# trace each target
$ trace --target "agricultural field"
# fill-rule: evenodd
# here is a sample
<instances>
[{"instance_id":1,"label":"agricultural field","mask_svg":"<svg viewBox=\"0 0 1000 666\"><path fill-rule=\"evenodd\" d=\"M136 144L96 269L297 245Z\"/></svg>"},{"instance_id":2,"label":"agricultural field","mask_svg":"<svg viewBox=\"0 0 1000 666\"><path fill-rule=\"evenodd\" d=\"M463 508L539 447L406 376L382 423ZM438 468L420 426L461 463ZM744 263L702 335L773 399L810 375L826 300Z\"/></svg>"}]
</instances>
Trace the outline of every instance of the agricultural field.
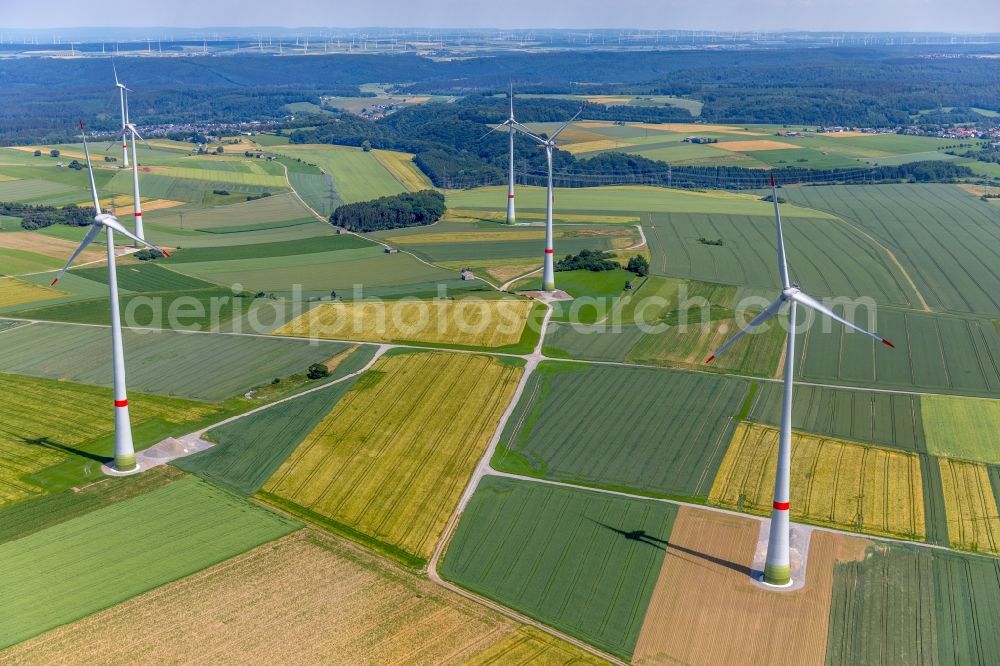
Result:
<instances>
[{"instance_id":1,"label":"agricultural field","mask_svg":"<svg viewBox=\"0 0 1000 666\"><path fill-rule=\"evenodd\" d=\"M196 290L216 288L214 284L190 277L174 271L159 264L142 262L138 263L124 263L116 267L118 289L137 293L154 292L177 291L190 292ZM107 285L109 280L107 267L97 267L95 268L77 268L72 271L76 276Z\"/></svg>"},{"instance_id":2,"label":"agricultural field","mask_svg":"<svg viewBox=\"0 0 1000 666\"><path fill-rule=\"evenodd\" d=\"M998 498L992 485L988 468L984 464L944 458L939 458L950 545L956 548L1000 555L1000 512L998 508Z\"/></svg>"},{"instance_id":3,"label":"agricultural field","mask_svg":"<svg viewBox=\"0 0 1000 666\"><path fill-rule=\"evenodd\" d=\"M217 443L212 448L174 461L177 467L234 492L247 495L255 494L294 450L354 384L349 379L327 389L319 390L209 430L203 438Z\"/></svg>"},{"instance_id":4,"label":"agricultural field","mask_svg":"<svg viewBox=\"0 0 1000 666\"><path fill-rule=\"evenodd\" d=\"M1000 441L996 438L1000 428L1000 402L993 400L959 398L937 395L927 395L920 398L923 427L926 434L928 451L935 455L996 464L1000 464Z\"/></svg>"},{"instance_id":5,"label":"agricultural field","mask_svg":"<svg viewBox=\"0 0 1000 666\"><path fill-rule=\"evenodd\" d=\"M210 261L178 264L175 270L219 284L240 284L244 289L284 295L292 294L297 284L303 296L329 297L331 292L356 298L355 291L360 286L362 296L422 295L437 296L439 282L447 285L449 293L458 290L486 289L480 282L464 283L460 278L459 271L450 271L428 265L405 253L388 254L375 244L363 247L297 255Z\"/></svg>"},{"instance_id":6,"label":"agricultural field","mask_svg":"<svg viewBox=\"0 0 1000 666\"><path fill-rule=\"evenodd\" d=\"M869 387L980 396L997 396L1000 392L1000 336L992 321L936 315L918 312L879 308L869 320L881 335L894 343L897 349L889 349L862 335L835 324L812 326L797 343L799 356L797 379L808 382L842 384ZM875 311L866 312L862 307L850 318L866 326L865 314L873 315ZM843 312L842 308L834 307L835 311Z\"/></svg>"},{"instance_id":7,"label":"agricultural field","mask_svg":"<svg viewBox=\"0 0 1000 666\"><path fill-rule=\"evenodd\" d=\"M125 328L123 337L127 363L129 388L133 391L211 401L222 400L245 392L255 386L302 371L311 363L324 361L345 350L348 345L331 342L311 342L236 335L183 333L174 331L133 331ZM36 323L4 332L0 338L0 371L110 387L112 376L108 328L58 324ZM45 356L39 355L38 349L46 349Z\"/></svg>"},{"instance_id":8,"label":"agricultural field","mask_svg":"<svg viewBox=\"0 0 1000 666\"><path fill-rule=\"evenodd\" d=\"M651 369L584 365L560 362L542 362L529 379L521 399L506 426L491 464L495 469L535 477L662 496L706 498L735 426L733 418L747 397L747 382L711 375Z\"/></svg>"},{"instance_id":9,"label":"agricultural field","mask_svg":"<svg viewBox=\"0 0 1000 666\"><path fill-rule=\"evenodd\" d=\"M516 480L487 476L482 480L463 515L440 568L441 575L467 589L490 598L626 660L630 659L662 564L677 509L673 505Z\"/></svg>"},{"instance_id":10,"label":"agricultural field","mask_svg":"<svg viewBox=\"0 0 1000 666\"><path fill-rule=\"evenodd\" d=\"M265 510L191 477L117 503L16 540L0 544L0 556L6 565L0 573L6 611L0 619L0 648L11 645L200 570L299 528L298 523ZM39 603L39 590L45 590L48 598L59 603Z\"/></svg>"},{"instance_id":11,"label":"agricultural field","mask_svg":"<svg viewBox=\"0 0 1000 666\"><path fill-rule=\"evenodd\" d=\"M601 663L580 650L531 628L518 628L517 623L367 553L310 529L287 537L18 645L3 655L14 662L63 663L68 656L81 661L157 661L168 647L173 660L198 661L210 652L216 662L256 664L313 661L334 664L383 663L460 664L522 663L524 658L544 658L547 665ZM304 615L314 620L302 623Z\"/></svg>"},{"instance_id":12,"label":"agricultural field","mask_svg":"<svg viewBox=\"0 0 1000 666\"><path fill-rule=\"evenodd\" d=\"M681 214L651 214L643 227L651 255L651 272L681 278L778 290L778 277L774 254L774 212L765 215L706 214L701 211ZM880 304L914 307L919 305L918 297L904 275L886 251L842 221L824 217L802 218L787 205L781 208L789 262L790 275L816 298L829 297L871 298ZM722 245L709 244L699 239L715 242L721 241Z\"/></svg>"},{"instance_id":13,"label":"agricultural field","mask_svg":"<svg viewBox=\"0 0 1000 666\"><path fill-rule=\"evenodd\" d=\"M546 330L543 351L549 357L623 362L629 351L644 336L644 331L637 326L610 327L603 324L595 325L587 325L559 322L551 322Z\"/></svg>"},{"instance_id":14,"label":"agricultural field","mask_svg":"<svg viewBox=\"0 0 1000 666\"><path fill-rule=\"evenodd\" d=\"M790 166L809 168L837 168L906 163L925 160L958 159L943 152L954 140L891 134L866 134L854 132L818 133L809 128L791 128L800 132L797 136L777 136L780 126L760 125L721 125L681 123L626 123L623 127L607 121L580 121L561 135L564 143L560 148L584 157L612 151L638 155L679 165L713 166L736 165L747 167ZM597 96L598 103L644 105L657 104L638 98ZM686 107L694 116L700 114L700 108L689 107L690 101L664 97L666 105ZM704 144L687 143L684 139L692 135L716 139L718 143ZM536 131L553 131L560 123L528 123Z\"/></svg>"},{"instance_id":15,"label":"agricultural field","mask_svg":"<svg viewBox=\"0 0 1000 666\"><path fill-rule=\"evenodd\" d=\"M885 663L889 661L911 664L990 664L1000 648L1000 635L994 629L996 613L1000 611L1000 588L995 584L1000 572L1000 560L897 544L872 546L863 560L839 563L835 567L827 663Z\"/></svg>"},{"instance_id":16,"label":"agricultural field","mask_svg":"<svg viewBox=\"0 0 1000 666\"><path fill-rule=\"evenodd\" d=\"M784 193L790 201L834 214L862 229L890 249L911 277L922 297L931 309L990 316L1000 315L1000 278L993 269L1000 258L1000 234L995 229L996 209L952 184L910 184L903 185L841 186L785 189Z\"/></svg>"},{"instance_id":17,"label":"agricultural field","mask_svg":"<svg viewBox=\"0 0 1000 666\"><path fill-rule=\"evenodd\" d=\"M909 394L878 392L798 384L794 389L792 424L793 429L819 435L913 452L927 452L929 444L925 439L927 418L924 414L928 397ZM754 399L745 419L749 421L776 427L780 426L780 414L783 385L777 382L758 383Z\"/></svg>"},{"instance_id":18,"label":"agricultural field","mask_svg":"<svg viewBox=\"0 0 1000 666\"><path fill-rule=\"evenodd\" d=\"M912 454L802 433L792 432L791 516L797 520L873 534L922 540L926 534L924 501L920 457ZM737 428L709 494L709 502L727 508L767 515L771 512L778 442L778 429L742 422Z\"/></svg>"},{"instance_id":19,"label":"agricultural field","mask_svg":"<svg viewBox=\"0 0 1000 666\"><path fill-rule=\"evenodd\" d=\"M264 242L221 247L206 247L184 248L171 253L169 265L172 269L183 273L184 268L175 265L189 263L201 263L219 261L234 261L303 255L324 252L369 248L373 246L371 242L355 234L321 236L313 238L271 242Z\"/></svg>"},{"instance_id":20,"label":"agricultural field","mask_svg":"<svg viewBox=\"0 0 1000 666\"><path fill-rule=\"evenodd\" d=\"M67 292L40 286L13 277L0 277L0 308L4 308L53 299L68 295Z\"/></svg>"},{"instance_id":21,"label":"agricultural field","mask_svg":"<svg viewBox=\"0 0 1000 666\"><path fill-rule=\"evenodd\" d=\"M18 275L41 272L61 267L64 262L56 258L38 253L19 249L11 249L0 247L0 275Z\"/></svg>"},{"instance_id":22,"label":"agricultural field","mask_svg":"<svg viewBox=\"0 0 1000 666\"><path fill-rule=\"evenodd\" d=\"M332 177L335 188L344 203L350 203L369 200L406 191L404 185L370 152L365 152L358 148L328 145L297 144L274 147L275 152L294 158L299 158L318 167L326 174Z\"/></svg>"},{"instance_id":23,"label":"agricultural field","mask_svg":"<svg viewBox=\"0 0 1000 666\"><path fill-rule=\"evenodd\" d=\"M100 464L108 461L113 447L112 392L108 389L0 373L0 402L4 415L4 425L0 435L0 507L68 488L76 483L101 478ZM137 448L142 448L187 427L192 428L219 412L216 407L196 402L131 393L130 398L130 413Z\"/></svg>"},{"instance_id":24,"label":"agricultural field","mask_svg":"<svg viewBox=\"0 0 1000 666\"><path fill-rule=\"evenodd\" d=\"M329 412L264 486L260 495L276 505L367 544L410 565L423 567L514 392L521 370L516 365L482 355L440 352L389 354L380 359ZM465 398L459 400L454 392L457 388Z\"/></svg>"},{"instance_id":25,"label":"agricultural field","mask_svg":"<svg viewBox=\"0 0 1000 666\"><path fill-rule=\"evenodd\" d=\"M863 559L868 540L815 530L810 539L804 589L776 594L751 583L750 572L760 528L759 521L684 507L678 510L663 563L633 657L634 664L823 664L827 646L827 630L830 625L831 587L835 565Z\"/></svg>"},{"instance_id":26,"label":"agricultural field","mask_svg":"<svg viewBox=\"0 0 1000 666\"><path fill-rule=\"evenodd\" d=\"M529 314L535 306L531 300L497 299L486 300L471 297L452 300L409 300L384 302L356 301L318 304L301 316L275 331L275 335L385 342L405 341L491 348L515 345L522 337Z\"/></svg>"},{"instance_id":27,"label":"agricultural field","mask_svg":"<svg viewBox=\"0 0 1000 666\"><path fill-rule=\"evenodd\" d=\"M283 175L275 175L230 169L214 168L204 168L216 165L205 164L199 167L179 166L162 166L140 167L141 174L152 174L179 179L192 180L207 180L215 182L224 182L236 185L257 186L279 190L287 188L287 183Z\"/></svg>"},{"instance_id":28,"label":"agricultural field","mask_svg":"<svg viewBox=\"0 0 1000 666\"><path fill-rule=\"evenodd\" d=\"M632 220L639 212L644 219L648 213L685 213L730 215L773 218L773 206L754 194L717 191L695 191L646 186L609 186L589 188L555 188L556 217L566 214L586 215L589 221L600 222L604 212L619 217L625 216ZM451 190L446 193L448 209L497 211L503 207L506 196L506 187L492 186L463 190ZM518 213L545 213L546 188L533 186L518 186L517 191ZM783 217L832 219L832 214L792 204L782 207Z\"/></svg>"},{"instance_id":29,"label":"agricultural field","mask_svg":"<svg viewBox=\"0 0 1000 666\"><path fill-rule=\"evenodd\" d=\"M433 189L433 185L428 178L414 163L412 154L387 150L373 150L372 153L381 165L388 170L407 191L413 192L422 190Z\"/></svg>"}]
</instances>

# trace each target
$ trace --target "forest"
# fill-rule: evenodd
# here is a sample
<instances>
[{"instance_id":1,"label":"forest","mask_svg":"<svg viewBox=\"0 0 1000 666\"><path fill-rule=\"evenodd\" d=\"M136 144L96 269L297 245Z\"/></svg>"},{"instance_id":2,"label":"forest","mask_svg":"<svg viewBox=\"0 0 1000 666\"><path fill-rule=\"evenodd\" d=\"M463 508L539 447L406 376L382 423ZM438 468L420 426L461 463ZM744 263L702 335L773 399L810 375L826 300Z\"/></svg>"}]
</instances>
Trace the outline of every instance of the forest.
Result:
<instances>
[{"instance_id":1,"label":"forest","mask_svg":"<svg viewBox=\"0 0 1000 666\"><path fill-rule=\"evenodd\" d=\"M424 190L416 192L383 197L374 200L342 205L333 211L330 220L333 225L342 227L350 231L363 233L398 228L433 224L446 212L444 195L434 190Z\"/></svg>"},{"instance_id":2,"label":"forest","mask_svg":"<svg viewBox=\"0 0 1000 666\"><path fill-rule=\"evenodd\" d=\"M249 55L196 58L128 58L119 62L119 74L133 89L133 116L142 124L249 121L287 118L286 104L305 101L318 103L321 95L361 95L361 84L382 81L402 93L463 95L505 91L511 82L520 93L631 94L684 95L704 102L701 118L711 122L885 126L910 122L920 112L939 113L941 120L989 120L973 109L1000 110L1000 79L996 78L995 60L984 57L990 46L937 45L929 47L896 47L727 50L668 50L637 53L605 51L489 54L473 58L434 60L414 55L333 55L321 57ZM64 59L25 58L0 60L0 144L70 139L78 117L93 129L113 129L117 121L117 104L109 58ZM587 107L588 117L659 121L689 118L686 111L672 107Z\"/></svg>"}]
</instances>

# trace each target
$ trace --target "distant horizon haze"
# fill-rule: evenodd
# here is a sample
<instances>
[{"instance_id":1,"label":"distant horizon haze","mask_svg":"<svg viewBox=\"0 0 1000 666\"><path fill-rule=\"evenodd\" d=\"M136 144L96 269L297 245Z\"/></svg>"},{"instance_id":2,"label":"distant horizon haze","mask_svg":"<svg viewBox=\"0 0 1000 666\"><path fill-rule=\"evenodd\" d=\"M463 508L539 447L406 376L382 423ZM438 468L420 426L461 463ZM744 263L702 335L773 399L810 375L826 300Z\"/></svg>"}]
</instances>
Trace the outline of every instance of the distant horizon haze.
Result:
<instances>
[{"instance_id":1,"label":"distant horizon haze","mask_svg":"<svg viewBox=\"0 0 1000 666\"><path fill-rule=\"evenodd\" d=\"M741 0L711 0L693 5L672 0L620 0L612 5L594 0L551 0L547 3L513 0L501 4L480 2L387 0L377 3L358 3L299 0L292 11L280 4L258 0L174 0L169 3L144 4L118 0L82 3L65 0L13 0L5 2L0 31L33 30L40 32L85 28L186 29L228 28L295 29L403 29L600 30L692 30L730 32L758 31L769 32L840 32L1000 34L1000 3L995 0L876 0L841 0L835 3L822 0L761 0L751 5Z\"/></svg>"}]
</instances>

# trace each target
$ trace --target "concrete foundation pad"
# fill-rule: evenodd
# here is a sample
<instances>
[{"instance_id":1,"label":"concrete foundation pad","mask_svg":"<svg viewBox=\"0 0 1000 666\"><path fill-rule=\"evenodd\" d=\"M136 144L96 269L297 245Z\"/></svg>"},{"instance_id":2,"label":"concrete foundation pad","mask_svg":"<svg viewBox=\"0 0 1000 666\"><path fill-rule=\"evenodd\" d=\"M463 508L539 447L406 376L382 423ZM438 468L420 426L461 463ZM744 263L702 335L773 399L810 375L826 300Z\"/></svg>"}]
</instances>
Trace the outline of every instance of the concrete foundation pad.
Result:
<instances>
[{"instance_id":1,"label":"concrete foundation pad","mask_svg":"<svg viewBox=\"0 0 1000 666\"><path fill-rule=\"evenodd\" d=\"M791 582L783 586L769 584L764 582L764 573L771 519L761 520L758 540L751 569L751 579L753 584L765 589L773 591L790 591L801 589L805 584L809 545L813 528L808 526L792 523L790 529L789 549L791 574Z\"/></svg>"},{"instance_id":2,"label":"concrete foundation pad","mask_svg":"<svg viewBox=\"0 0 1000 666\"><path fill-rule=\"evenodd\" d=\"M168 438L147 449L136 453L136 468L128 471L119 471L110 463L102 465L102 471L109 476L128 476L161 465L166 464L175 459L187 456L210 448L213 444L197 436L190 435L179 438Z\"/></svg>"},{"instance_id":3,"label":"concrete foundation pad","mask_svg":"<svg viewBox=\"0 0 1000 666\"><path fill-rule=\"evenodd\" d=\"M530 297L545 303L550 303L560 301L568 301L573 300L573 297L564 291L556 289L556 290L550 292L542 291L529 291L517 292L523 295Z\"/></svg>"}]
</instances>

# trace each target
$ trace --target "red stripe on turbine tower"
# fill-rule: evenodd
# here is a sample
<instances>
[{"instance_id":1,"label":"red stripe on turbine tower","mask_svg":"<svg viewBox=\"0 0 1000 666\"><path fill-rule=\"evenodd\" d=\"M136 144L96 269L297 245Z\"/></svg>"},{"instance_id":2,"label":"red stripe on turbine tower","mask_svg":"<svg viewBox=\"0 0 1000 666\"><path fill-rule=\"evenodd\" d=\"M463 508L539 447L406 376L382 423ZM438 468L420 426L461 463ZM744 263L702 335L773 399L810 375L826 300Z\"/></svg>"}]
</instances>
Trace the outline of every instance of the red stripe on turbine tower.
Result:
<instances>
[{"instance_id":1,"label":"red stripe on turbine tower","mask_svg":"<svg viewBox=\"0 0 1000 666\"><path fill-rule=\"evenodd\" d=\"M140 212L135 212L134 215L136 217L141 217L142 215L142 213Z\"/></svg>"},{"instance_id":2,"label":"red stripe on turbine tower","mask_svg":"<svg viewBox=\"0 0 1000 666\"><path fill-rule=\"evenodd\" d=\"M783 502L773 501L773 508L779 510L787 511L790 507L790 502Z\"/></svg>"},{"instance_id":3,"label":"red stripe on turbine tower","mask_svg":"<svg viewBox=\"0 0 1000 666\"><path fill-rule=\"evenodd\" d=\"M554 252L554 250L550 248L545 249L545 251L546 254L553 254Z\"/></svg>"},{"instance_id":4,"label":"red stripe on turbine tower","mask_svg":"<svg viewBox=\"0 0 1000 666\"><path fill-rule=\"evenodd\" d=\"M508 195L508 199L514 199L516 195L510 194Z\"/></svg>"},{"instance_id":5,"label":"red stripe on turbine tower","mask_svg":"<svg viewBox=\"0 0 1000 666\"><path fill-rule=\"evenodd\" d=\"M129 406L128 405L128 401L127 399L125 400L115 400L114 403L116 408L125 407Z\"/></svg>"}]
</instances>

